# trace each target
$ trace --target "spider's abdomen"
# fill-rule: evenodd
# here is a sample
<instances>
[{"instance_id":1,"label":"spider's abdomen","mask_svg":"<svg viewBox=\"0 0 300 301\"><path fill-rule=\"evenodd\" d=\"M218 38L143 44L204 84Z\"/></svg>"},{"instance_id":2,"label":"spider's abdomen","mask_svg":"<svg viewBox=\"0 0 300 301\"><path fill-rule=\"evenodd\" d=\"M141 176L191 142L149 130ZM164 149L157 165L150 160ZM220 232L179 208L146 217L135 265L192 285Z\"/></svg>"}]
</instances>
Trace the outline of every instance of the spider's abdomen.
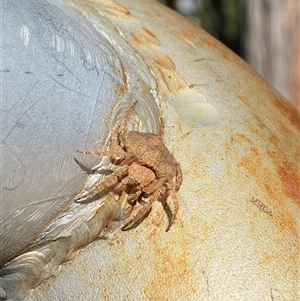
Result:
<instances>
[{"instance_id":1,"label":"spider's abdomen","mask_svg":"<svg viewBox=\"0 0 300 301\"><path fill-rule=\"evenodd\" d=\"M166 147L163 142L160 136L152 133L144 133L136 131L130 131L127 135L125 143L127 152L136 157L139 164L151 168L158 178L166 178L170 181L182 177L178 174L181 173L180 165Z\"/></svg>"}]
</instances>

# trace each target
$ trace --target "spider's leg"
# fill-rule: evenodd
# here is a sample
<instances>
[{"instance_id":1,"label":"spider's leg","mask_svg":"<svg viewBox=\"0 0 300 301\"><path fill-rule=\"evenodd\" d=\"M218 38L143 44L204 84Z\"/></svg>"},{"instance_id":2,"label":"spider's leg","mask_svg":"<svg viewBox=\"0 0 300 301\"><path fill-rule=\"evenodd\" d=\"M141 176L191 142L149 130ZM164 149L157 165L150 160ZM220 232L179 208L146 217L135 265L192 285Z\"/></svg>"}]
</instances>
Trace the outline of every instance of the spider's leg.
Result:
<instances>
[{"instance_id":1,"label":"spider's leg","mask_svg":"<svg viewBox=\"0 0 300 301\"><path fill-rule=\"evenodd\" d=\"M153 193L164 185L167 181L167 179L165 178L161 178L159 179L154 181L147 186L143 188L143 192L148 193L146 194L150 194Z\"/></svg>"},{"instance_id":2,"label":"spider's leg","mask_svg":"<svg viewBox=\"0 0 300 301\"><path fill-rule=\"evenodd\" d=\"M118 132L122 134L121 135L127 132L128 122L130 118L130 114L131 116L136 106L138 101L136 100L134 101L126 107L124 112L124 116L122 120L122 121L118 127Z\"/></svg>"},{"instance_id":3,"label":"spider's leg","mask_svg":"<svg viewBox=\"0 0 300 301\"><path fill-rule=\"evenodd\" d=\"M97 173L98 174L109 175L113 173L113 170L109 169L99 169L92 167L94 168L89 168L89 167L85 165L76 158L74 156L74 161L78 164L80 168L86 172L88 174L93 174Z\"/></svg>"},{"instance_id":4,"label":"spider's leg","mask_svg":"<svg viewBox=\"0 0 300 301\"><path fill-rule=\"evenodd\" d=\"M127 175L128 171L128 167L124 166L119 168L112 174L105 177L103 181L93 187L88 191L85 192L75 199L76 202L84 202L88 200L89 198L94 196L100 193L104 190L109 188L113 186L119 182L119 178Z\"/></svg>"},{"instance_id":5,"label":"spider's leg","mask_svg":"<svg viewBox=\"0 0 300 301\"><path fill-rule=\"evenodd\" d=\"M134 156L129 156L123 160L120 164L121 165L126 165L128 166L132 164L132 163L137 161L137 158Z\"/></svg>"},{"instance_id":6,"label":"spider's leg","mask_svg":"<svg viewBox=\"0 0 300 301\"><path fill-rule=\"evenodd\" d=\"M134 200L135 200L135 204L139 198L142 192L143 191L139 190L131 194L131 193L129 194L124 191L122 193L118 201L121 206L121 209L122 215L120 219L120 220L125 218L130 215L134 208L134 204L133 206L130 202Z\"/></svg>"},{"instance_id":7,"label":"spider's leg","mask_svg":"<svg viewBox=\"0 0 300 301\"><path fill-rule=\"evenodd\" d=\"M94 156L98 156L102 157L105 156L109 157L112 162L123 161L123 160L125 157L125 153L122 148L118 149L106 151L88 150L77 150L77 152L85 154L93 155Z\"/></svg>"},{"instance_id":8,"label":"spider's leg","mask_svg":"<svg viewBox=\"0 0 300 301\"><path fill-rule=\"evenodd\" d=\"M166 201L164 207L165 210L169 220L169 224L166 230L166 232L168 232L173 224L174 224L179 207L178 199L177 194L175 191L170 191ZM170 205L168 204L172 203L173 207L172 205L173 208L171 209Z\"/></svg>"},{"instance_id":9,"label":"spider's leg","mask_svg":"<svg viewBox=\"0 0 300 301\"><path fill-rule=\"evenodd\" d=\"M120 145L120 135L117 126L117 128L112 131L109 140L109 149L105 151L93 150L77 150L77 152L88 154L95 156L102 156L100 157L106 156L110 158L112 162L122 161L125 159L126 155L125 151L123 149Z\"/></svg>"},{"instance_id":10,"label":"spider's leg","mask_svg":"<svg viewBox=\"0 0 300 301\"><path fill-rule=\"evenodd\" d=\"M128 230L133 227L136 223L140 223L149 213L151 211L152 205L158 198L161 192L157 191L152 195L146 199L146 201L136 206L131 214L123 220L122 225L119 227L123 230Z\"/></svg>"},{"instance_id":11,"label":"spider's leg","mask_svg":"<svg viewBox=\"0 0 300 301\"><path fill-rule=\"evenodd\" d=\"M145 215L139 208L139 212L135 212L131 213L134 209L136 207L132 206L126 209L126 203L128 203L129 195L124 192L121 194L119 201L121 203L121 209L124 205L124 208L120 210L121 214L122 215L126 218L118 222L113 222L108 225L106 229L103 230L100 236L100 238L112 240L119 231L124 230L128 230L123 228L127 227L126 228L131 224L132 224L141 219L140 213L144 216L148 213L149 209L151 209L151 205L149 206L145 212ZM138 197L139 197L142 192L140 190ZM141 205L142 208L146 207ZM134 197L137 198L137 196ZM128 216L128 218L125 217Z\"/></svg>"},{"instance_id":12,"label":"spider's leg","mask_svg":"<svg viewBox=\"0 0 300 301\"><path fill-rule=\"evenodd\" d=\"M137 202L139 202L142 194L142 191L140 190L135 190L135 192L130 194L129 195L127 201L130 206L132 207L129 207L133 209ZM129 214L133 211L131 210L130 212L126 212L125 216L129 216Z\"/></svg>"},{"instance_id":13,"label":"spider's leg","mask_svg":"<svg viewBox=\"0 0 300 301\"><path fill-rule=\"evenodd\" d=\"M114 187L114 192L117 194L121 195L122 192L125 191L128 193L131 190L135 183L134 180L133 180L128 177L126 177Z\"/></svg>"},{"instance_id":14,"label":"spider's leg","mask_svg":"<svg viewBox=\"0 0 300 301\"><path fill-rule=\"evenodd\" d=\"M76 158L74 156L74 161L77 163L80 168L88 174L92 174L94 173L93 169L90 168L86 166Z\"/></svg>"},{"instance_id":15,"label":"spider's leg","mask_svg":"<svg viewBox=\"0 0 300 301\"><path fill-rule=\"evenodd\" d=\"M111 187L117 183L118 181L118 177L114 174L107 176L102 182L97 185L96 185L89 190L85 192L79 196L75 199L75 202L82 203L80 202L85 202L90 198L96 196L96 195L101 193L102 191Z\"/></svg>"}]
</instances>

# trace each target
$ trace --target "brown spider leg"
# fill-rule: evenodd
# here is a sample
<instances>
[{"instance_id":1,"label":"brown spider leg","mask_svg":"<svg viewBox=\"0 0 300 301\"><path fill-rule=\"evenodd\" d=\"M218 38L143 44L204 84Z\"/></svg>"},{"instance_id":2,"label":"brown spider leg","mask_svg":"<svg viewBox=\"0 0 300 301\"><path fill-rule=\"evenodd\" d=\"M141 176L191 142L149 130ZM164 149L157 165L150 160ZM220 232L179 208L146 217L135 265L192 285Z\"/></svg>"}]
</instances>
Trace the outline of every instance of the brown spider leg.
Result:
<instances>
[{"instance_id":1,"label":"brown spider leg","mask_svg":"<svg viewBox=\"0 0 300 301\"><path fill-rule=\"evenodd\" d=\"M141 190L136 192L132 194L127 194L127 193L123 191L118 201L120 203L121 207L122 217L121 215L120 221L124 216L125 218L130 215L134 208L134 206L130 204L130 201L135 200L137 200L140 196L142 192ZM127 206L128 204L129 206L129 207Z\"/></svg>"},{"instance_id":2,"label":"brown spider leg","mask_svg":"<svg viewBox=\"0 0 300 301\"><path fill-rule=\"evenodd\" d=\"M138 101L136 100L132 102L132 103L128 105L124 113L124 117L123 117L122 121L118 127L118 131L121 135L125 134L126 131L127 133L127 129L129 118L130 120L130 114L131 116L136 106Z\"/></svg>"},{"instance_id":3,"label":"brown spider leg","mask_svg":"<svg viewBox=\"0 0 300 301\"><path fill-rule=\"evenodd\" d=\"M167 198L164 206L164 210L165 210L169 220L169 224L166 230L166 232L168 232L173 224L174 224L179 207L179 205L177 195L175 191L171 191L169 194L169 196ZM170 200L172 200L173 208L174 206L173 211L170 207Z\"/></svg>"},{"instance_id":4,"label":"brown spider leg","mask_svg":"<svg viewBox=\"0 0 300 301\"><path fill-rule=\"evenodd\" d=\"M122 149L123 153L124 151L121 145L120 144L124 143L128 130L128 123L130 119L130 114L131 116L133 112L136 105L138 101L136 100L130 104L125 106L125 111L124 109L123 117L121 121L116 127L113 132L110 139L111 141L111 145L113 145L117 146Z\"/></svg>"},{"instance_id":5,"label":"brown spider leg","mask_svg":"<svg viewBox=\"0 0 300 301\"><path fill-rule=\"evenodd\" d=\"M134 101L126 110L124 114L124 117L120 125L119 125L113 130L109 140L109 150L105 151L89 150L76 150L80 153L89 154L95 156L101 156L101 157L105 156L109 157L112 163L119 162L123 165L129 165L136 160L134 157L126 158L126 153L120 145L120 136L124 136L127 131L126 130L129 118L133 111L138 101ZM83 165L76 161L81 168L87 172L92 172ZM123 163L124 159L126 162L127 158L129 163Z\"/></svg>"},{"instance_id":6,"label":"brown spider leg","mask_svg":"<svg viewBox=\"0 0 300 301\"><path fill-rule=\"evenodd\" d=\"M139 190L135 190L135 192L134 193L130 193L128 198L127 201L128 203L131 207L133 209L136 204L136 203L140 201L140 198L142 194L142 190L140 188ZM126 213L126 216L130 215L128 214L130 213ZM131 213L132 210L129 212Z\"/></svg>"},{"instance_id":7,"label":"brown spider leg","mask_svg":"<svg viewBox=\"0 0 300 301\"><path fill-rule=\"evenodd\" d=\"M95 156L101 156L101 157L105 156L109 157L112 161L122 161L125 159L126 155L125 151L123 149L119 144L119 140L120 140L119 136L118 127L117 128L113 130L110 136L109 141L109 150L105 151L89 150L77 150L77 152L88 154Z\"/></svg>"},{"instance_id":8,"label":"brown spider leg","mask_svg":"<svg viewBox=\"0 0 300 301\"><path fill-rule=\"evenodd\" d=\"M130 177L126 177L114 187L114 191L115 193L120 195L122 192L123 191L127 192L131 188L135 185L135 181L129 178Z\"/></svg>"},{"instance_id":9,"label":"brown spider leg","mask_svg":"<svg viewBox=\"0 0 300 301\"><path fill-rule=\"evenodd\" d=\"M124 215L126 210L126 206L128 198L128 194L124 191L123 190L118 200L116 201L119 203L120 207L120 215L118 220L121 220Z\"/></svg>"},{"instance_id":10,"label":"brown spider leg","mask_svg":"<svg viewBox=\"0 0 300 301\"><path fill-rule=\"evenodd\" d=\"M113 186L119 182L119 177L127 176L128 172L128 168L129 167L125 166L119 168L112 174L106 177L105 178L102 182L95 186L90 190L86 192L85 192L77 198L74 200L77 202L81 202L85 201L90 197L92 197L100 193L105 189L109 188Z\"/></svg>"},{"instance_id":11,"label":"brown spider leg","mask_svg":"<svg viewBox=\"0 0 300 301\"><path fill-rule=\"evenodd\" d=\"M115 150L111 149L108 151L87 150L77 150L77 152L85 154L93 155L94 156L98 156L102 157L105 156L109 157L112 162L116 162L124 160L124 159L126 155L124 151L120 148Z\"/></svg>"},{"instance_id":12,"label":"brown spider leg","mask_svg":"<svg viewBox=\"0 0 300 301\"><path fill-rule=\"evenodd\" d=\"M109 169L103 169L89 168L89 167L85 165L76 158L74 156L74 161L78 164L80 168L86 172L88 174L96 174L94 173L105 175L109 175L113 173L113 170Z\"/></svg>"},{"instance_id":13,"label":"brown spider leg","mask_svg":"<svg viewBox=\"0 0 300 301\"><path fill-rule=\"evenodd\" d=\"M143 220L147 215L150 211L153 203L157 200L161 192L157 191L150 197L148 198L144 204L140 204L139 206L134 208L133 212L126 218L123 221L120 226L120 230L121 229L125 231L128 230L136 223Z\"/></svg>"},{"instance_id":14,"label":"brown spider leg","mask_svg":"<svg viewBox=\"0 0 300 301\"><path fill-rule=\"evenodd\" d=\"M81 162L74 157L74 161L77 163L80 168L88 174L92 174L94 173L93 169L90 168L86 166Z\"/></svg>"},{"instance_id":15,"label":"brown spider leg","mask_svg":"<svg viewBox=\"0 0 300 301\"><path fill-rule=\"evenodd\" d=\"M134 206L131 206L126 208L126 204L128 204L130 199L133 197L134 199L138 199L143 191L135 192L137 193L133 196L128 194L124 191L123 191L120 196L118 202L120 205L120 210L119 221L113 223L109 223L106 228L102 230L102 232L99 236L99 238L105 239L109 239L112 241L115 235L122 229L124 225L122 221L121 221L124 215L125 217L130 215L134 208Z\"/></svg>"},{"instance_id":16,"label":"brown spider leg","mask_svg":"<svg viewBox=\"0 0 300 301\"><path fill-rule=\"evenodd\" d=\"M162 187L167 181L167 179L165 178L161 178L159 179L154 181L147 186L143 188L143 192L148 193L146 194L150 194L154 192L158 189Z\"/></svg>"},{"instance_id":17,"label":"brown spider leg","mask_svg":"<svg viewBox=\"0 0 300 301\"><path fill-rule=\"evenodd\" d=\"M122 198L122 194L125 193L127 194L127 197L126 202L131 206L132 210L133 208L139 199L142 193L142 189L139 184L138 186L134 180L126 176L123 180L114 187L114 191L115 193L120 195L120 199ZM128 214L128 212L126 212L126 217Z\"/></svg>"},{"instance_id":18,"label":"brown spider leg","mask_svg":"<svg viewBox=\"0 0 300 301\"><path fill-rule=\"evenodd\" d=\"M132 164L132 163L137 161L137 158L134 156L130 156L126 158L120 163L121 167L122 165L126 165L128 166Z\"/></svg>"}]
</instances>

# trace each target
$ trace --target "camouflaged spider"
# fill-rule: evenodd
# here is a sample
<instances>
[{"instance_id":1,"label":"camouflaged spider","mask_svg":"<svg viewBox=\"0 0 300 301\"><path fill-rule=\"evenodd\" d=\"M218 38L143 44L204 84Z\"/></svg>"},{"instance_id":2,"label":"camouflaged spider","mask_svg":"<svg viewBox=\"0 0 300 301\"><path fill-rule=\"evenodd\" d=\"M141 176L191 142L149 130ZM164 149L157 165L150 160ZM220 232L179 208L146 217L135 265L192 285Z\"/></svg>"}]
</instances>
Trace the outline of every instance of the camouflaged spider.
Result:
<instances>
[{"instance_id":1,"label":"camouflaged spider","mask_svg":"<svg viewBox=\"0 0 300 301\"><path fill-rule=\"evenodd\" d=\"M115 193L120 195L120 202L123 203L124 208L129 204L132 208L122 218L120 222L119 228L123 230L139 221L144 219L150 211L153 203L157 200L168 203L173 202L173 212L167 212L169 219L169 224L166 231L168 231L174 222L179 206L178 204L177 193L182 183L182 173L180 165L175 159L165 146L160 136L152 133L144 133L136 131L127 131L127 122L130 114L133 112L136 102L135 102L125 111L125 120L111 134L108 151L78 151L82 153L98 156L107 156L113 164L117 166L116 170L109 175L105 176L104 180L79 196L76 201L80 202L88 200L106 189L110 189Z\"/></svg>"}]
</instances>

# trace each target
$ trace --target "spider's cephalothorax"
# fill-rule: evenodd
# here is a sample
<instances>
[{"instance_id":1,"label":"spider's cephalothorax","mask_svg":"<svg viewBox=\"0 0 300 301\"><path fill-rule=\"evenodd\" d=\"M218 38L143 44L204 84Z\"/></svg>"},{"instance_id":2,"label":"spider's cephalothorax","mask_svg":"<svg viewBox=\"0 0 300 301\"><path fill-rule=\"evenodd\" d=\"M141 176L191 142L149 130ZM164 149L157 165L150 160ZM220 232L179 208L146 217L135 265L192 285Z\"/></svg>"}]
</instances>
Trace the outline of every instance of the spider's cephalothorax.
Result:
<instances>
[{"instance_id":1,"label":"spider's cephalothorax","mask_svg":"<svg viewBox=\"0 0 300 301\"><path fill-rule=\"evenodd\" d=\"M81 194L75 201L81 202L88 200L106 189L110 189L118 195L125 208L129 205L132 207L122 218L120 222L120 228L125 229L131 225L144 218L150 211L153 203L157 200L169 202L173 202L174 210L169 215L169 224L166 231L169 230L175 219L178 208L177 194L182 182L182 174L180 166L164 144L160 136L152 133L146 133L135 131L131 131L127 132L127 121L125 121L114 130L111 134L108 151L80 151L80 152L97 156L107 156L113 164L117 166L114 172L106 176L103 181L94 185L91 189ZM132 112L136 102L126 110Z\"/></svg>"}]
</instances>

